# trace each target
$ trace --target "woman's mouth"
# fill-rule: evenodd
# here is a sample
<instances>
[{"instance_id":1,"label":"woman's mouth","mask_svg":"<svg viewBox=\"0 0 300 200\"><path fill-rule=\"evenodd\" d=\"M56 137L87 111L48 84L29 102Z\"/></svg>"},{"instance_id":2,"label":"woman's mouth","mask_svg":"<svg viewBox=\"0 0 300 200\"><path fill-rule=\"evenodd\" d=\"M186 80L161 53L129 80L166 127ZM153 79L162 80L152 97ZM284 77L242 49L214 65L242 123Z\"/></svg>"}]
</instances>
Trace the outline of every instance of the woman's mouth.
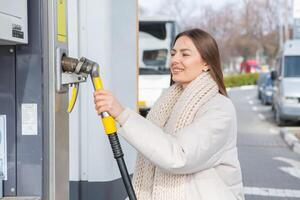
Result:
<instances>
[{"instance_id":1,"label":"woman's mouth","mask_svg":"<svg viewBox=\"0 0 300 200\"><path fill-rule=\"evenodd\" d=\"M176 74L184 71L184 69L180 68L173 68L172 71L175 75Z\"/></svg>"}]
</instances>

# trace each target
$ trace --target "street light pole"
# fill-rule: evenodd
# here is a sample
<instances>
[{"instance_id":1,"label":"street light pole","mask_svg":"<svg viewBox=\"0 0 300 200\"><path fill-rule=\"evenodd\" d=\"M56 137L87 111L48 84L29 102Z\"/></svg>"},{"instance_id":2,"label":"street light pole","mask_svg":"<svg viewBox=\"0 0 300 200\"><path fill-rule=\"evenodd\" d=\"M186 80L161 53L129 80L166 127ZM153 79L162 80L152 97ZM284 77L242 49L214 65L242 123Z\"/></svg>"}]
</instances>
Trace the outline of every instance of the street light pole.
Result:
<instances>
[{"instance_id":1,"label":"street light pole","mask_svg":"<svg viewBox=\"0 0 300 200\"><path fill-rule=\"evenodd\" d=\"M288 39L289 41L289 27L288 18L289 2L288 0L284 0L284 41L285 43Z\"/></svg>"}]
</instances>

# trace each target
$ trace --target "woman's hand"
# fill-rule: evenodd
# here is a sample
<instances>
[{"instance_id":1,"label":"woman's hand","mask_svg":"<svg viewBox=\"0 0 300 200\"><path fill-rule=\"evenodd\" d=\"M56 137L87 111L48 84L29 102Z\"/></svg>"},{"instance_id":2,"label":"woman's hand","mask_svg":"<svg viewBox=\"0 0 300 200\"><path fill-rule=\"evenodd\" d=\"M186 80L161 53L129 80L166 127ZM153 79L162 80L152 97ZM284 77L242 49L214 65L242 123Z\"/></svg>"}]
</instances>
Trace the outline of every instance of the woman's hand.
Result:
<instances>
[{"instance_id":1,"label":"woman's hand","mask_svg":"<svg viewBox=\"0 0 300 200\"><path fill-rule=\"evenodd\" d=\"M112 93L106 90L99 90L95 92L94 93L94 98L95 108L98 114L102 113L103 112L107 112L114 118L115 118L121 114L121 113L124 109L123 107L112 94Z\"/></svg>"}]
</instances>

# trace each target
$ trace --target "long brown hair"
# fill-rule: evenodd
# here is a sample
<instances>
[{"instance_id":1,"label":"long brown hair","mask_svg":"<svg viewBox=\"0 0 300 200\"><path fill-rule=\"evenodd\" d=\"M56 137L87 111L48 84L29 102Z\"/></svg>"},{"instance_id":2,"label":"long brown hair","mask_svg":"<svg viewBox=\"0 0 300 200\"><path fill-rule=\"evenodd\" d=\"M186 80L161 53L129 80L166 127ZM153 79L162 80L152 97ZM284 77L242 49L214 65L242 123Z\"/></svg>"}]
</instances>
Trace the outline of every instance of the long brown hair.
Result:
<instances>
[{"instance_id":1,"label":"long brown hair","mask_svg":"<svg viewBox=\"0 0 300 200\"><path fill-rule=\"evenodd\" d=\"M180 33L177 35L173 43L173 47L178 38L184 36L188 36L186 37L190 38L200 54L203 60L210 66L210 70L209 72L212 77L216 82L219 88L219 92L224 96L228 96L227 93L223 78L223 75L220 62L220 56L218 46L214 38L208 33L200 29L191 29ZM172 79L172 74L171 77L171 86L174 82Z\"/></svg>"}]
</instances>

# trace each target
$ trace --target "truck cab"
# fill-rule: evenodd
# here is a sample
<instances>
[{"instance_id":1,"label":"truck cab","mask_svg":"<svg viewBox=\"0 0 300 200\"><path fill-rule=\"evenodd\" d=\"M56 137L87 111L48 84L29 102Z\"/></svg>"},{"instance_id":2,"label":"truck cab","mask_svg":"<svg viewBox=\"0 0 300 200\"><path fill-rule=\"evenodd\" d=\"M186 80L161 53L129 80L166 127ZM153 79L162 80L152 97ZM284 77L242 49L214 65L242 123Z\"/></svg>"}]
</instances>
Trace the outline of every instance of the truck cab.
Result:
<instances>
[{"instance_id":1,"label":"truck cab","mask_svg":"<svg viewBox=\"0 0 300 200\"><path fill-rule=\"evenodd\" d=\"M170 73L169 69L170 55L170 51L176 32L175 21L171 19L163 17L153 17L149 18L141 18L139 22L139 93L138 97L139 103L139 110L142 115L146 116L148 112L160 95L161 95L162 91L170 86Z\"/></svg>"}]
</instances>

